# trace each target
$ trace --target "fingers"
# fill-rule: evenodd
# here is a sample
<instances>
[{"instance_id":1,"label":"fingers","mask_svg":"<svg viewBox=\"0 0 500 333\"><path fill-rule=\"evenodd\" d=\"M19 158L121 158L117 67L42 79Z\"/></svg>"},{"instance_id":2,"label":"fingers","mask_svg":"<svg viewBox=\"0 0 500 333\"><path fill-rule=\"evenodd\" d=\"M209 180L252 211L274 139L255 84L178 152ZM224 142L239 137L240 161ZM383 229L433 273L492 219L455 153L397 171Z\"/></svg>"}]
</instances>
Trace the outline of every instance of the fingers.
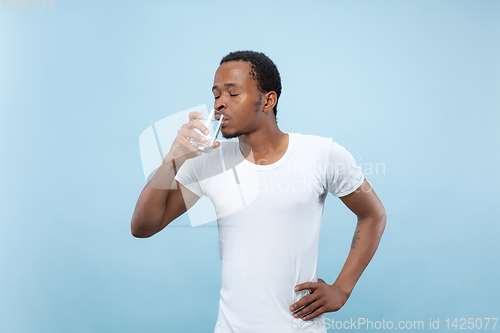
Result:
<instances>
[{"instance_id":1,"label":"fingers","mask_svg":"<svg viewBox=\"0 0 500 333\"><path fill-rule=\"evenodd\" d=\"M186 137L184 133L181 132L183 131L179 131L177 136L174 142L175 147L179 149L185 150L189 152L193 152L197 150L197 148L192 145L189 141L189 137ZM198 137L193 135L193 139L198 139ZM201 136L195 132L194 132L196 135Z\"/></svg>"},{"instance_id":2,"label":"fingers","mask_svg":"<svg viewBox=\"0 0 500 333\"><path fill-rule=\"evenodd\" d=\"M183 134L179 133L178 134L175 140L172 148L175 148L177 157L184 156L184 155L188 158L200 155L201 152L192 144L188 140ZM202 136L194 132L193 133L199 136ZM197 139L197 136L192 138Z\"/></svg>"},{"instance_id":3,"label":"fingers","mask_svg":"<svg viewBox=\"0 0 500 333\"><path fill-rule=\"evenodd\" d=\"M189 117L190 122L192 120L203 119L203 114L199 113L201 112L190 112Z\"/></svg>"},{"instance_id":4,"label":"fingers","mask_svg":"<svg viewBox=\"0 0 500 333\"><path fill-rule=\"evenodd\" d=\"M199 129L202 133L208 134L209 132L206 126L202 124L199 120L203 119L205 117L199 112L191 112L189 115L189 122L182 127L185 127L191 129L195 128Z\"/></svg>"},{"instance_id":5,"label":"fingers","mask_svg":"<svg viewBox=\"0 0 500 333\"><path fill-rule=\"evenodd\" d=\"M295 318L300 318L303 320L310 320L326 312L331 312L338 311L346 302L347 298L344 300L339 297L339 293L335 290L322 279L318 279L318 282L307 282L296 286L295 290L297 291L305 289L311 289L313 292L290 306L290 311L292 311Z\"/></svg>"},{"instance_id":6,"label":"fingers","mask_svg":"<svg viewBox=\"0 0 500 333\"><path fill-rule=\"evenodd\" d=\"M318 286L318 282L307 282L300 284L295 287L295 291L298 291L306 289L311 289L313 292Z\"/></svg>"},{"instance_id":7,"label":"fingers","mask_svg":"<svg viewBox=\"0 0 500 333\"><path fill-rule=\"evenodd\" d=\"M309 320L315 318L320 315L326 312L326 311L325 307L320 307L314 310L310 313L306 312L307 315L302 317L301 319L304 321Z\"/></svg>"},{"instance_id":8,"label":"fingers","mask_svg":"<svg viewBox=\"0 0 500 333\"><path fill-rule=\"evenodd\" d=\"M298 301L290 307L290 311L292 311L293 312L298 310L316 300L316 296L312 294L305 296Z\"/></svg>"},{"instance_id":9,"label":"fingers","mask_svg":"<svg viewBox=\"0 0 500 333\"><path fill-rule=\"evenodd\" d=\"M322 307L322 303L315 296L311 294L302 298L302 299L293 306L294 309L300 309L295 312L293 316L296 318L299 318L307 314L310 318L313 318L319 315L320 313L316 314L315 311ZM301 319L305 320L304 318Z\"/></svg>"},{"instance_id":10,"label":"fingers","mask_svg":"<svg viewBox=\"0 0 500 333\"><path fill-rule=\"evenodd\" d=\"M208 135L210 133L207 127L199 120L204 118L200 112L191 112L189 115L189 122L184 124L179 130L169 153L176 158L192 158L201 154L199 151L189 140L192 139L199 142L208 144L206 137L202 134ZM221 143L216 143L213 148L219 147Z\"/></svg>"},{"instance_id":11,"label":"fingers","mask_svg":"<svg viewBox=\"0 0 500 333\"><path fill-rule=\"evenodd\" d=\"M202 135L191 129L181 128L182 129L178 131L178 135L182 136L185 139L183 140L189 143L189 138L193 138L195 140L199 142L206 142L206 138Z\"/></svg>"},{"instance_id":12,"label":"fingers","mask_svg":"<svg viewBox=\"0 0 500 333\"><path fill-rule=\"evenodd\" d=\"M208 128L200 121L199 120L203 118L202 114L198 112L194 112L190 113L190 121L189 122L182 125L181 129L186 129L191 130L198 129L198 130L206 135L209 134ZM199 114L201 118L197 118L196 116L191 116L193 114Z\"/></svg>"}]
</instances>

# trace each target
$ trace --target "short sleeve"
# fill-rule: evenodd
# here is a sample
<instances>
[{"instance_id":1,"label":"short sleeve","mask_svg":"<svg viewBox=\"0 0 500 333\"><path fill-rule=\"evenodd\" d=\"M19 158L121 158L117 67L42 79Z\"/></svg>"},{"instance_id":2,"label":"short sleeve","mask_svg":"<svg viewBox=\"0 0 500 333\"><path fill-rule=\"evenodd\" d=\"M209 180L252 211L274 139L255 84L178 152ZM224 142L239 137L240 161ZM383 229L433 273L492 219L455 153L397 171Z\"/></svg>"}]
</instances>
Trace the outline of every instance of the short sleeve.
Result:
<instances>
[{"instance_id":1,"label":"short sleeve","mask_svg":"<svg viewBox=\"0 0 500 333\"><path fill-rule=\"evenodd\" d=\"M342 146L332 140L330 143L327 173L327 183L328 191L337 197L343 197L353 192L360 187L364 180L364 176L360 167L356 165L355 160L351 154Z\"/></svg>"},{"instance_id":2,"label":"short sleeve","mask_svg":"<svg viewBox=\"0 0 500 333\"><path fill-rule=\"evenodd\" d=\"M198 159L189 159L185 161L179 169L175 177L177 181L189 190L201 198L204 196L199 180L197 176L197 170L199 166L197 162L201 159L197 158Z\"/></svg>"}]
</instances>

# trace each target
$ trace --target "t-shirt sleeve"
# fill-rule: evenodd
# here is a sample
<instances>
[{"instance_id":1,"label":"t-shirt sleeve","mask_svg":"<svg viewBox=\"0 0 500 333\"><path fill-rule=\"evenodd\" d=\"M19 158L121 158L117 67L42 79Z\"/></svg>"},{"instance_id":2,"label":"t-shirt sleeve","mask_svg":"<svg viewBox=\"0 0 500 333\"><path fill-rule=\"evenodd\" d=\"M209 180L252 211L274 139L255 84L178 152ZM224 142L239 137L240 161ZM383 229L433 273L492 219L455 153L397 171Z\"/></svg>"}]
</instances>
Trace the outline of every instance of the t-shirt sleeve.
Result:
<instances>
[{"instance_id":1,"label":"t-shirt sleeve","mask_svg":"<svg viewBox=\"0 0 500 333\"><path fill-rule=\"evenodd\" d=\"M198 167L197 159L187 159L184 163L179 169L175 177L177 181L189 190L201 198L204 194L199 181L196 171Z\"/></svg>"},{"instance_id":2,"label":"t-shirt sleeve","mask_svg":"<svg viewBox=\"0 0 500 333\"><path fill-rule=\"evenodd\" d=\"M360 167L356 165L355 160L351 154L342 146L332 140L330 143L327 173L327 188L330 193L337 197L343 197L353 192L360 187L364 180L364 176Z\"/></svg>"}]
</instances>

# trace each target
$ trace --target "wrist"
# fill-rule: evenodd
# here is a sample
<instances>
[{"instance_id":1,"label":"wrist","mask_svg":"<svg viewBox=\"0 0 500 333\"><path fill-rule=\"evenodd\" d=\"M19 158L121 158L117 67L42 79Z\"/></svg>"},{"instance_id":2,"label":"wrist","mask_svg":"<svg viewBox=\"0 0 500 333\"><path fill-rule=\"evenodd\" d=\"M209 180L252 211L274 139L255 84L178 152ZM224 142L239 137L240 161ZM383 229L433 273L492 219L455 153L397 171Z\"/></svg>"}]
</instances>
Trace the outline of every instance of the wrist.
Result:
<instances>
[{"instance_id":1,"label":"wrist","mask_svg":"<svg viewBox=\"0 0 500 333\"><path fill-rule=\"evenodd\" d=\"M336 281L330 286L335 289L340 293L342 298L343 298L344 302L349 298L352 292L352 288L350 288L341 284Z\"/></svg>"},{"instance_id":2,"label":"wrist","mask_svg":"<svg viewBox=\"0 0 500 333\"><path fill-rule=\"evenodd\" d=\"M176 157L172 156L170 152L163 158L162 164L165 165L172 166L174 170L175 173L178 173L177 172L182 165L186 160L185 158L180 157Z\"/></svg>"}]
</instances>

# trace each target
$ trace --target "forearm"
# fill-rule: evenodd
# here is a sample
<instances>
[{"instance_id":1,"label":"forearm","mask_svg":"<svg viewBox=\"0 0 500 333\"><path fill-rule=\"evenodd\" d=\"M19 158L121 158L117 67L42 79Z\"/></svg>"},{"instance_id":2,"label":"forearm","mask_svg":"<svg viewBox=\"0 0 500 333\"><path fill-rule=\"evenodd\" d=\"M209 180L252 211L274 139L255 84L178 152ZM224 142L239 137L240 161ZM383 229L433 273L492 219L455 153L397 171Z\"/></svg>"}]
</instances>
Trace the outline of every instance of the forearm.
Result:
<instances>
[{"instance_id":1,"label":"forearm","mask_svg":"<svg viewBox=\"0 0 500 333\"><path fill-rule=\"evenodd\" d=\"M160 228L165 214L167 198L171 189L175 189L175 183L174 179L177 170L183 162L176 160L174 164L168 153L164 160L154 176L143 189L139 197L132 217L131 226L132 234L136 237L148 237L157 232Z\"/></svg>"},{"instance_id":2,"label":"forearm","mask_svg":"<svg viewBox=\"0 0 500 333\"><path fill-rule=\"evenodd\" d=\"M357 226L352 240L350 252L340 273L334 284L342 290L347 297L349 297L356 283L366 267L374 255L376 251L385 228L386 220L385 213L380 216L363 218L358 220Z\"/></svg>"}]
</instances>

